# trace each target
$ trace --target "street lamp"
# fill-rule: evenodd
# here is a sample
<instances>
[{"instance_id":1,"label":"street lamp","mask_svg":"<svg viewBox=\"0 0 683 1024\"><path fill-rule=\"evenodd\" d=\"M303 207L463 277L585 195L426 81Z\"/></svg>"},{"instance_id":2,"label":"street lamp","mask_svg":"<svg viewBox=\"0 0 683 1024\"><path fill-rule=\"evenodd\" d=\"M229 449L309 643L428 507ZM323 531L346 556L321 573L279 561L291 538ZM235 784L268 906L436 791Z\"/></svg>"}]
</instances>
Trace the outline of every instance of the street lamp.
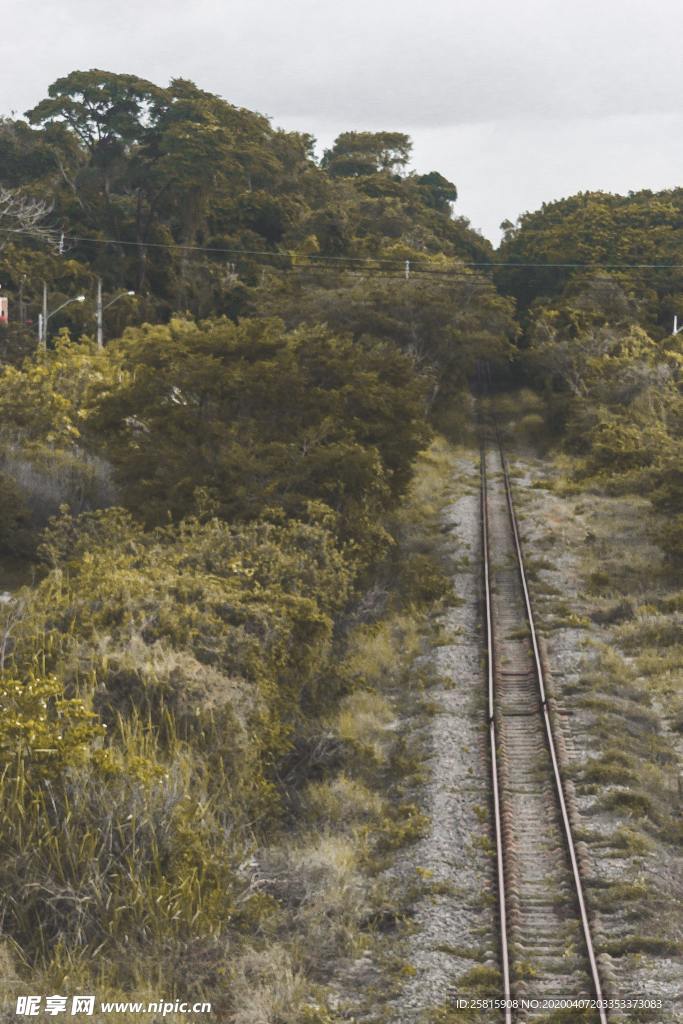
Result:
<instances>
[{"instance_id":1,"label":"street lamp","mask_svg":"<svg viewBox=\"0 0 683 1024\"><path fill-rule=\"evenodd\" d=\"M134 296L135 292L131 290L121 292L104 305L102 302L102 279L98 277L97 296L97 308L96 312L97 328L97 344L99 348L103 348L103 312L121 298L125 296Z\"/></svg>"},{"instance_id":2,"label":"street lamp","mask_svg":"<svg viewBox=\"0 0 683 1024\"><path fill-rule=\"evenodd\" d=\"M81 295L68 299L55 309L48 313L47 308L47 287L44 282L43 293L43 311L39 316L38 324L39 330L39 342L43 348L47 348L47 331L49 319L68 305L74 302L81 303L85 301L85 296Z\"/></svg>"}]
</instances>

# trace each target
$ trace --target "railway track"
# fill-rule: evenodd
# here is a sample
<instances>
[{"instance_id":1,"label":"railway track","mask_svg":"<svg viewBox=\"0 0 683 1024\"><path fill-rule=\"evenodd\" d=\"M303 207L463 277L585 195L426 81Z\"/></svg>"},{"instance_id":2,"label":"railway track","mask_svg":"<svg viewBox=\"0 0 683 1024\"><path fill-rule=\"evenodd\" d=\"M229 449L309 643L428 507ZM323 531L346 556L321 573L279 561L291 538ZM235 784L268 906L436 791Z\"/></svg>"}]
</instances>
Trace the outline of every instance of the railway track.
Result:
<instances>
[{"instance_id":1,"label":"railway track","mask_svg":"<svg viewBox=\"0 0 683 1024\"><path fill-rule=\"evenodd\" d=\"M505 1000L539 1002L540 1006L505 1007L505 1024L537 1019L549 1015L543 1007L543 999L604 999L586 905L579 860L573 836L547 697L542 655L533 616L508 469L494 420L482 434L481 465L481 511L487 659L489 737L496 852L501 967ZM607 1024L606 1010L597 1007L586 1014L577 1008L575 1020Z\"/></svg>"}]
</instances>

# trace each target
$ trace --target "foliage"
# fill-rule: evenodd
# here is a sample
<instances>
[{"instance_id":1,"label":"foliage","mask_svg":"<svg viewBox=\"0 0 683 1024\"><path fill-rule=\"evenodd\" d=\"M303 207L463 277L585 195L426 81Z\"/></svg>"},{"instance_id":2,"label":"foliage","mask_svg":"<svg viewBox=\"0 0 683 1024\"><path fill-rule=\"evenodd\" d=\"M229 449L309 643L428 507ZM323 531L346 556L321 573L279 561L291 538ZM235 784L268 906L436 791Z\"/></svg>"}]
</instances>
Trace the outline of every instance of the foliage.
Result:
<instances>
[{"instance_id":1,"label":"foliage","mask_svg":"<svg viewBox=\"0 0 683 1024\"><path fill-rule=\"evenodd\" d=\"M332 148L326 151L321 165L328 169L333 177L349 177L369 175L381 172L394 172L403 168L408 163L412 144L408 136L397 132L344 132L336 139Z\"/></svg>"},{"instance_id":2,"label":"foliage","mask_svg":"<svg viewBox=\"0 0 683 1024\"><path fill-rule=\"evenodd\" d=\"M166 88L133 76L97 70L66 74L23 120L0 121L0 196L34 218L34 237L12 235L0 253L3 287L35 316L39 281L47 281L51 308L103 281L107 301L124 288L137 292L107 313L107 334L120 336L101 351L92 343L93 303L71 304L49 324L71 324L42 352L22 360L30 328L1 341L7 360L0 373L0 545L13 551L55 512L40 541L41 577L0 608L0 917L27 966L90 980L96 959L108 985L129 993L159 979L174 992L219 991L224 1019L332 1020L314 986L335 956L358 957L380 896L370 877L391 850L420 836L426 822L410 796L411 748L399 725L399 702L424 683L422 609L440 604L451 589L438 517L458 464L442 439L425 452L434 423L462 433L469 385L482 358L501 371L518 355L520 369L540 384L586 475L646 485L667 527L657 526L672 555L680 556L681 347L662 330L683 289L677 270L499 269L496 281L466 265L491 261L491 246L452 213L457 187L437 172L409 173L410 138L397 132L343 132L317 163L310 135L276 130L268 119L176 78ZM677 191L621 197L588 194L545 207L507 230L502 262L675 262L681 200ZM615 806L646 818L660 813L645 783L642 794L614 793ZM585 781L630 782L625 766L606 761L591 765ZM65 228L65 252L49 251L42 242L58 225ZM545 425L537 402L522 426L529 439ZM522 305L525 335L519 340L512 296ZM420 269L406 280L405 260Z\"/></svg>"},{"instance_id":3,"label":"foliage","mask_svg":"<svg viewBox=\"0 0 683 1024\"><path fill-rule=\"evenodd\" d=\"M326 526L313 522L256 523L236 528L217 520L187 520L177 529L146 533L121 509L84 514L76 521L66 509L47 533L42 553L55 568L32 593L31 615L14 626L12 655L22 663L34 657L36 623L51 664L71 688L96 687L96 703L114 719L117 712L151 714L159 729L164 725L164 709L169 708L182 720L219 706L233 694L239 715L272 699L271 713L295 721L299 701L316 676L331 637L332 615L343 606L350 581L348 570ZM202 684L202 666L208 667Z\"/></svg>"},{"instance_id":4,"label":"foliage","mask_svg":"<svg viewBox=\"0 0 683 1024\"><path fill-rule=\"evenodd\" d=\"M15 777L17 772L25 775L33 782L58 775L68 765L82 760L93 740L104 732L93 713L88 711L81 700L64 698L58 679L51 677L30 676L23 681L4 676L0 680L0 762L6 778Z\"/></svg>"},{"instance_id":5,"label":"foliage","mask_svg":"<svg viewBox=\"0 0 683 1024\"><path fill-rule=\"evenodd\" d=\"M73 344L67 335L62 335L49 354L38 353L33 357L25 360L21 367L6 365L0 368L0 436L5 444L24 447L27 451L45 444L61 449L74 449L78 442L95 393L113 382L117 373L117 368L110 352L105 359L92 344Z\"/></svg>"},{"instance_id":6,"label":"foliage","mask_svg":"<svg viewBox=\"0 0 683 1024\"><path fill-rule=\"evenodd\" d=\"M524 365L541 382L564 429L564 439L570 448L584 457L583 474L624 480L623 486L647 487L655 507L668 517L658 527L659 536L669 554L680 559L681 541L676 516L682 507L677 459L683 435L681 396L683 357L680 338L669 336L659 340L642 326L643 310L627 294L622 283L604 274L574 279L559 298L536 301L528 311Z\"/></svg>"},{"instance_id":7,"label":"foliage","mask_svg":"<svg viewBox=\"0 0 683 1024\"><path fill-rule=\"evenodd\" d=\"M641 324L657 336L670 327L672 317L683 297L683 280L678 258L681 241L681 209L683 205L683 189L677 188L656 193L646 189L623 196L600 192L584 192L553 203L545 203L536 212L523 214L515 225L508 225L499 253L500 263L525 265L518 269L508 265L497 271L497 280L504 293L513 294L524 311L538 298L558 299L576 281L595 272L595 264L609 267L609 274L641 308ZM542 265L551 263L562 266L545 270Z\"/></svg>"},{"instance_id":8,"label":"foliage","mask_svg":"<svg viewBox=\"0 0 683 1024\"><path fill-rule=\"evenodd\" d=\"M73 969L82 970L96 951L107 957L110 975L122 984L139 982L161 967L171 987L176 984L173 961L183 947L190 953L197 936L207 937L236 911L236 900L245 889L237 881L233 849L227 844L207 802L196 793L189 799L181 758L161 761L149 749L143 754L131 738L121 763L93 756L89 764L41 785L29 784L24 774L11 780L6 773L0 781L0 834L2 894L0 900L6 931L34 963L46 965L66 955ZM150 942L158 952L156 964L149 957Z\"/></svg>"},{"instance_id":9,"label":"foliage","mask_svg":"<svg viewBox=\"0 0 683 1024\"><path fill-rule=\"evenodd\" d=\"M168 959L154 965L172 986L185 951L226 934L264 912L239 871L257 819L261 830L273 827L279 812L277 767L290 747L292 733L310 705L315 705L332 638L333 617L345 603L351 575L322 516L311 508L311 522L257 522L238 528L216 519L185 521L177 528L145 532L128 513L115 508L74 516L65 508L46 533L41 553L51 569L39 584L2 609L6 677L1 686L0 761L14 767L0 778L0 841L5 929L32 960L48 962L57 941L79 960L97 947L107 959L111 977L124 987L140 983L151 966L147 950ZM43 676L30 675L35 664L43 666Z\"/></svg>"},{"instance_id":10,"label":"foliage","mask_svg":"<svg viewBox=\"0 0 683 1024\"><path fill-rule=\"evenodd\" d=\"M456 276L446 282L438 279L438 269L433 279L394 280L349 276L331 288L321 281L301 279L297 287L278 285L268 280L257 298L257 309L264 313L278 313L291 326L324 322L336 331L351 332L356 341L370 337L390 340L414 359L430 384L429 401L437 414L447 412L456 395L468 387L478 359L486 359L504 365L513 353L511 341L517 333L511 304L496 293L494 286L487 279L443 260L440 265L443 271L453 271Z\"/></svg>"},{"instance_id":11,"label":"foliage","mask_svg":"<svg viewBox=\"0 0 683 1024\"><path fill-rule=\"evenodd\" d=\"M311 983L334 957L356 952L374 915L397 915L390 896L378 890L367 866L422 833L425 818L404 800L388 797L387 785L402 793L405 753L392 704L379 690L406 686L421 645L414 604L430 598L419 581L431 575L426 563L408 571L412 608L371 626L361 625L335 646L335 629L347 608L356 570L337 545L335 515L318 501L301 509L304 520L273 513L241 524L221 521L204 493L201 514L150 531L124 508L99 509L77 515L65 506L44 534L40 552L46 571L43 579L0 610L9 698L5 698L6 751L21 734L24 753L0 779L0 905L6 933L34 970L91 981L94 962L107 989L145 993L152 978L162 978L168 992L205 995L227 1015L253 1010L254 942L265 947L258 960L292 965L292 985L259 975L259 1000L298 1021L325 1003ZM309 737L313 750L334 746L338 752L324 777L297 767ZM290 812L299 801L304 809L299 829L288 840L277 835L280 820L295 828ZM451 464L439 447L442 483L450 478ZM280 956L275 935L285 927L289 938ZM436 462L419 459L420 479ZM33 689L11 680L35 677ZM21 719L8 701L22 700ZM60 755L40 753L59 743ZM410 492L433 492L417 482Z\"/></svg>"},{"instance_id":12,"label":"foliage","mask_svg":"<svg viewBox=\"0 0 683 1024\"><path fill-rule=\"evenodd\" d=\"M113 497L109 469L100 459L89 454L82 445L82 433L95 396L117 380L118 370L109 353L106 359L91 343L73 344L66 335L61 335L54 349L25 359L20 368L7 363L0 370L0 460L7 483L5 493L6 515L18 527L42 527L64 502L77 511L109 503ZM25 530L16 536L19 549L29 540Z\"/></svg>"},{"instance_id":13,"label":"foliage","mask_svg":"<svg viewBox=\"0 0 683 1024\"><path fill-rule=\"evenodd\" d=\"M225 519L251 519L269 509L280 508L290 515L300 515L309 501L323 501L338 518L340 537L364 544L364 531L377 536L369 517L397 499L409 480L413 458L429 436L423 419L424 385L414 370L413 361L377 341L357 344L322 327L301 328L288 333L278 320L243 320L238 326L224 319L200 324L175 319L170 325L129 330L121 347L125 381L101 397L90 421L95 443L111 459L126 502L153 523L180 517L195 508L199 487Z\"/></svg>"}]
</instances>

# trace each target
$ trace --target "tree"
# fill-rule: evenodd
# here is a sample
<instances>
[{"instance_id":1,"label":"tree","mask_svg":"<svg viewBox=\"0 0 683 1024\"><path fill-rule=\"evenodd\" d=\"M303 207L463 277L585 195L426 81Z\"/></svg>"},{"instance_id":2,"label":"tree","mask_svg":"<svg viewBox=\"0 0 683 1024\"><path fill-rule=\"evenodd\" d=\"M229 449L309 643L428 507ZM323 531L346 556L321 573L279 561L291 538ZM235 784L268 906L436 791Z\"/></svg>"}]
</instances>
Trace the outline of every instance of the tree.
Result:
<instances>
[{"instance_id":1,"label":"tree","mask_svg":"<svg viewBox=\"0 0 683 1024\"><path fill-rule=\"evenodd\" d=\"M355 177L379 173L396 173L405 167L410 158L412 143L407 135L397 132L345 132L338 136L330 150L326 150L321 164L334 177Z\"/></svg>"},{"instance_id":2,"label":"tree","mask_svg":"<svg viewBox=\"0 0 683 1024\"><path fill-rule=\"evenodd\" d=\"M148 323L167 319L178 309L197 317L244 314L248 288L259 280L267 254L273 254L272 267L289 267L292 253L405 260L440 254L465 260L487 261L492 252L491 244L450 211L457 194L455 186L436 171L425 175L405 174L412 142L400 132L343 132L319 166L314 159L311 136L274 129L267 117L234 105L187 80L175 77L165 88L138 77L94 69L69 73L49 86L48 96L27 113L30 122L0 122L0 140L9 155L0 171L0 185L26 184L22 195L35 201L53 196L52 222L67 234L69 258L83 267L85 275L103 277L105 289L132 288L138 295L136 314ZM17 256L33 265L20 276L12 269L20 260L2 270L4 285L16 299L18 282L47 280L51 287L59 267L39 265L30 246ZM72 328L78 327L72 305L65 312Z\"/></svg>"},{"instance_id":3,"label":"tree","mask_svg":"<svg viewBox=\"0 0 683 1024\"><path fill-rule=\"evenodd\" d=\"M0 183L10 189L25 187L51 173L55 167L54 151L47 143L44 131L33 129L23 121L0 117L0 148L2 152L2 161L0 165Z\"/></svg>"},{"instance_id":4,"label":"tree","mask_svg":"<svg viewBox=\"0 0 683 1024\"><path fill-rule=\"evenodd\" d=\"M639 394L650 387L662 387L672 378L673 368L667 361L667 350L636 323L638 307L613 278L604 274L571 281L562 300L535 304L531 311L528 332L528 364L545 373L549 383L559 391L567 391L577 398L590 398L614 405L629 404Z\"/></svg>"},{"instance_id":5,"label":"tree","mask_svg":"<svg viewBox=\"0 0 683 1024\"><path fill-rule=\"evenodd\" d=\"M420 187L425 197L426 204L436 210L443 213L450 213L452 204L456 202L458 193L456 186L437 171L433 171L427 174L415 176L415 181Z\"/></svg>"},{"instance_id":6,"label":"tree","mask_svg":"<svg viewBox=\"0 0 683 1024\"><path fill-rule=\"evenodd\" d=\"M55 81L48 89L48 96L25 114L32 124L64 123L74 132L90 155L93 161L105 165L111 158L111 154L142 140L168 102L166 91L148 81L131 75L119 74L94 69L89 71L75 71Z\"/></svg>"}]
</instances>

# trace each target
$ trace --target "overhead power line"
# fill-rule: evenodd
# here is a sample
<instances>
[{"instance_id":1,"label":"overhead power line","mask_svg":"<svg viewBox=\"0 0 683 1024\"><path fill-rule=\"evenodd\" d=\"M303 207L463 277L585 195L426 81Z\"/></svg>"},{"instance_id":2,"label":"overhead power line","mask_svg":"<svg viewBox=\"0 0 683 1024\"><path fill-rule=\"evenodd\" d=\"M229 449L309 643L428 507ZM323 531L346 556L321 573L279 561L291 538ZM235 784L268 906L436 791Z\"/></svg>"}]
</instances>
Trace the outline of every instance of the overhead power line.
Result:
<instances>
[{"instance_id":1,"label":"overhead power line","mask_svg":"<svg viewBox=\"0 0 683 1024\"><path fill-rule=\"evenodd\" d=\"M279 251L192 245L181 243L168 243L87 236L79 236L59 233L60 252L66 242L107 246L107 245L194 253L278 259L308 260L311 267L322 263L342 264L346 263L371 264L395 268L403 272L406 263L405 259L364 256L336 256L316 254L307 254L285 250ZM614 263L594 261L582 262L528 262L506 261L475 261L459 260L461 267L479 270L514 269L529 270L566 270L577 269L600 270L683 270L683 264L671 263ZM421 265L419 259L410 258L410 272L448 276L459 274L458 268L440 270L434 267ZM21 229L0 228L4 233L30 236L31 232Z\"/></svg>"}]
</instances>

